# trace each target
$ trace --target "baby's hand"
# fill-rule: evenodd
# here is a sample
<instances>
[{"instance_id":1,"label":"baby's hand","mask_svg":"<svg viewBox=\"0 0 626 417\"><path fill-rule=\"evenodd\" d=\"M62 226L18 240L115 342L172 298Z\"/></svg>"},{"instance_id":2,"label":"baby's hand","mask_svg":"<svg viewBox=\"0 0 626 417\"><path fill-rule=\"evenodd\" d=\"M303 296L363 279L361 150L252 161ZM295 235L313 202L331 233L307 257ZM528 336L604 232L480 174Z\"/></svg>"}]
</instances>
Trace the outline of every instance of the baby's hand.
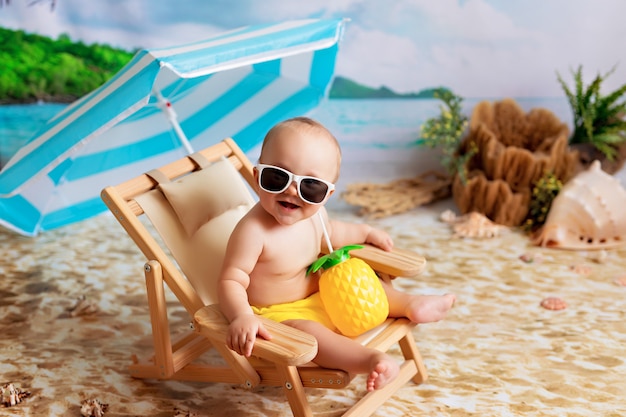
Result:
<instances>
[{"instance_id":1,"label":"baby's hand","mask_svg":"<svg viewBox=\"0 0 626 417\"><path fill-rule=\"evenodd\" d=\"M378 229L372 228L367 237L366 242L378 247L384 250L389 251L393 248L393 241L390 235L386 232L382 230Z\"/></svg>"},{"instance_id":2,"label":"baby's hand","mask_svg":"<svg viewBox=\"0 0 626 417\"><path fill-rule=\"evenodd\" d=\"M228 347L238 353L247 357L251 355L254 343L256 339L257 335L267 340L271 339L271 335L265 328L263 324L258 317L252 314L245 314L234 319L230 324L226 342Z\"/></svg>"}]
</instances>

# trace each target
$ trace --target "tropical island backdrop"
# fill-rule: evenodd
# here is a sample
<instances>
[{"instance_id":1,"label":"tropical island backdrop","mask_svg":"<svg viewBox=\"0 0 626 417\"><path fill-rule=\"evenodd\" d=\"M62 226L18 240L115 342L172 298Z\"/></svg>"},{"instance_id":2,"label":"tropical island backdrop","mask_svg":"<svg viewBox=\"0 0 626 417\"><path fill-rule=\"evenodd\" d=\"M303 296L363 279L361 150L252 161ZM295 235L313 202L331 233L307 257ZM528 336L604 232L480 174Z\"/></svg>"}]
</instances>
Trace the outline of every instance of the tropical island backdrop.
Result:
<instances>
[{"instance_id":1,"label":"tropical island backdrop","mask_svg":"<svg viewBox=\"0 0 626 417\"><path fill-rule=\"evenodd\" d=\"M3 64L3 70L0 74L0 104L17 103L30 103L40 101L64 103L72 102L103 84L131 60L136 51L130 51L96 43L88 45L80 41L74 43L67 34L60 35L55 39L22 31L0 28L0 60ZM330 99L373 99L406 98L410 99L433 98L435 88L422 90L415 93L397 93L387 87L372 88L358 83L345 77L336 77L329 93Z\"/></svg>"}]
</instances>

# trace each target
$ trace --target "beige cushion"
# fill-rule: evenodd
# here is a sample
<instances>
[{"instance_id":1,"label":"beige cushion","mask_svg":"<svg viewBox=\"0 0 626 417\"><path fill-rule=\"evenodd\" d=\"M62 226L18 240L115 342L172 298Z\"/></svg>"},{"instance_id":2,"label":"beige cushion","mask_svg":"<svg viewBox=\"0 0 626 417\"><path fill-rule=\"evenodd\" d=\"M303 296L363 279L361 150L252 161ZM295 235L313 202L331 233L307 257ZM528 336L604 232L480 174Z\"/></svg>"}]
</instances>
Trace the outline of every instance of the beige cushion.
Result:
<instances>
[{"instance_id":1,"label":"beige cushion","mask_svg":"<svg viewBox=\"0 0 626 417\"><path fill-rule=\"evenodd\" d=\"M238 222L255 203L243 179L231 163L225 160L217 162L201 171L194 172L178 181L161 186L161 191L154 190L138 197L136 201L143 209L189 281L205 304L217 303L216 283L220 272L227 243L232 230Z\"/></svg>"},{"instance_id":2,"label":"beige cushion","mask_svg":"<svg viewBox=\"0 0 626 417\"><path fill-rule=\"evenodd\" d=\"M210 220L229 210L242 206L249 206L252 201L250 194L238 172L228 160L222 160L214 163L200 171L195 172L170 183L164 183L160 185L161 190L174 210L189 237L195 234L198 229Z\"/></svg>"},{"instance_id":3,"label":"beige cushion","mask_svg":"<svg viewBox=\"0 0 626 417\"><path fill-rule=\"evenodd\" d=\"M228 240L234 228L239 221L249 210L250 206L241 206L227 211L203 225L191 238L187 239L178 251L182 252L176 258L188 279L205 304L217 303L217 284L221 270Z\"/></svg>"}]
</instances>

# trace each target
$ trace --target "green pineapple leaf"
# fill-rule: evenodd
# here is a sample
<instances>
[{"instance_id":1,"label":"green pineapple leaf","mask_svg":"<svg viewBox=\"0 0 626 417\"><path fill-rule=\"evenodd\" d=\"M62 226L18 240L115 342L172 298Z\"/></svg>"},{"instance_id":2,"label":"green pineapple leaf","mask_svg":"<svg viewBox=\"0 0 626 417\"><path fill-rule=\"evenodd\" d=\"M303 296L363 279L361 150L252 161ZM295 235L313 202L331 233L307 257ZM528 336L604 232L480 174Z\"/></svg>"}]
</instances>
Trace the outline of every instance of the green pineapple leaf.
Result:
<instances>
[{"instance_id":1,"label":"green pineapple leaf","mask_svg":"<svg viewBox=\"0 0 626 417\"><path fill-rule=\"evenodd\" d=\"M323 256L318 259L309 267L307 271L307 275L311 273L317 272L320 268L327 269L343 262L350 258L349 251L363 248L363 245L349 245L340 248L334 251L329 254Z\"/></svg>"}]
</instances>

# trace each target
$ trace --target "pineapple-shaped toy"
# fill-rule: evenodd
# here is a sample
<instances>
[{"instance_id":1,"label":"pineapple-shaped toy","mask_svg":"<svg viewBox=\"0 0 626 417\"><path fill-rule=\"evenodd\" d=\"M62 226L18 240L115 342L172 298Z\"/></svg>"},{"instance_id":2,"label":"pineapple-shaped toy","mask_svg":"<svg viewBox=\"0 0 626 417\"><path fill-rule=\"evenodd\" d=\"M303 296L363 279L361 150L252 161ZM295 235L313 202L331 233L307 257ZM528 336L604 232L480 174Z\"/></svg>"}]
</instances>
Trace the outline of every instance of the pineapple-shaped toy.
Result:
<instances>
[{"instance_id":1,"label":"pineapple-shaped toy","mask_svg":"<svg viewBox=\"0 0 626 417\"><path fill-rule=\"evenodd\" d=\"M319 291L322 302L332 322L342 334L352 337L359 335L379 325L389 316L389 306L387 298L379 279L371 267L362 260L350 257L349 251L364 247L359 245L345 246L326 255L321 257L311 265L308 272L315 272L320 268L325 269L319 280Z\"/></svg>"}]
</instances>

